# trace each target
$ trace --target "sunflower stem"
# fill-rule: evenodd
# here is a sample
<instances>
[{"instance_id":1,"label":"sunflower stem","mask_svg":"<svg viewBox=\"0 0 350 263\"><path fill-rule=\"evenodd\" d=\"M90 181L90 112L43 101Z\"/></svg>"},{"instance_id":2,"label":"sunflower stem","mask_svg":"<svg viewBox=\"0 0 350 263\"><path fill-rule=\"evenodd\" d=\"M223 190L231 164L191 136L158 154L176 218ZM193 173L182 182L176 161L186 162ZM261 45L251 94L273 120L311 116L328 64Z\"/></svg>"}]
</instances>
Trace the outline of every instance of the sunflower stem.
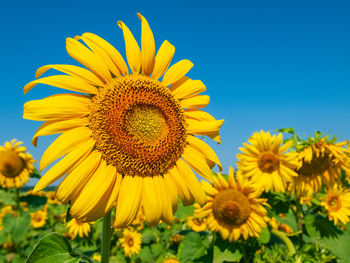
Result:
<instances>
[{"instance_id":1,"label":"sunflower stem","mask_svg":"<svg viewBox=\"0 0 350 263\"><path fill-rule=\"evenodd\" d=\"M303 244L303 238L302 234L303 224L303 215L302 208L300 202L300 198L298 195L296 198L296 210L294 214L296 218L297 224L297 229L300 234L298 236L299 246L300 248Z\"/></svg>"},{"instance_id":2,"label":"sunflower stem","mask_svg":"<svg viewBox=\"0 0 350 263\"><path fill-rule=\"evenodd\" d=\"M287 247L289 252L288 255L290 256L294 255L296 251L294 246L291 240L287 237L285 233L282 232L272 228L271 233L278 237L284 242Z\"/></svg>"},{"instance_id":3,"label":"sunflower stem","mask_svg":"<svg viewBox=\"0 0 350 263\"><path fill-rule=\"evenodd\" d=\"M101 263L108 263L109 261L110 252L111 234L111 210L103 219L102 241L101 248Z\"/></svg>"},{"instance_id":4,"label":"sunflower stem","mask_svg":"<svg viewBox=\"0 0 350 263\"><path fill-rule=\"evenodd\" d=\"M18 211L19 215L21 215L21 211L20 200L20 188L16 188L16 210Z\"/></svg>"}]
</instances>

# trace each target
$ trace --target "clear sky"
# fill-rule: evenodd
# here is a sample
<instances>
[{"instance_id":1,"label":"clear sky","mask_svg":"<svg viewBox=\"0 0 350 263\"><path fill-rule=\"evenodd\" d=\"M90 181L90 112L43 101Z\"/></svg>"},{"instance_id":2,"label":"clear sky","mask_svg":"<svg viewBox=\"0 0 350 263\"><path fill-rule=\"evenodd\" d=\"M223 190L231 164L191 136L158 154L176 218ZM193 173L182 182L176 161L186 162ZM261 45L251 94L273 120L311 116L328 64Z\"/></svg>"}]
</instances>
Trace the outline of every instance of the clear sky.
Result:
<instances>
[{"instance_id":1,"label":"clear sky","mask_svg":"<svg viewBox=\"0 0 350 263\"><path fill-rule=\"evenodd\" d=\"M189 74L192 79L202 79L212 100L206 110L219 119L226 119L221 131L222 145L211 143L227 172L229 165L234 165L238 148L253 132L261 129L270 130L285 127L294 127L300 135L309 135L318 130L337 135L341 140L350 139L350 106L350 1L344 1L220 1L122 1L6 1L2 3L0 12L1 42L1 64L0 143L15 138L22 140L36 159L40 159L43 152L54 137L40 138L38 148L31 146L31 138L41 123L22 119L23 103L29 100L42 98L63 91L41 84L24 96L22 90L24 85L34 79L35 69L46 64L78 64L65 52L65 39L86 32L95 33L115 45L125 57L124 43L121 31L117 25L117 20L123 20L139 41L141 25L136 13L140 12L146 17L154 33L157 49L165 38L177 47L173 62L186 58L196 64Z\"/></svg>"}]
</instances>

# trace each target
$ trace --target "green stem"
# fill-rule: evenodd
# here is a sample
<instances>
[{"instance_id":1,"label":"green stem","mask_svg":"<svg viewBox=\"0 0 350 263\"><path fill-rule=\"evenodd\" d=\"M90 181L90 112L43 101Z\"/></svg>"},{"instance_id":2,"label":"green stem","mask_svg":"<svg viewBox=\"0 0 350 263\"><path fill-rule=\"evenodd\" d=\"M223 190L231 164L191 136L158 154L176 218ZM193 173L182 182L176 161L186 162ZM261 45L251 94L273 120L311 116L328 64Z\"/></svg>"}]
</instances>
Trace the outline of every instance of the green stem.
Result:
<instances>
[{"instance_id":1,"label":"green stem","mask_svg":"<svg viewBox=\"0 0 350 263\"><path fill-rule=\"evenodd\" d=\"M21 213L20 198L20 188L16 188L16 209L18 212L20 216Z\"/></svg>"},{"instance_id":2,"label":"green stem","mask_svg":"<svg viewBox=\"0 0 350 263\"><path fill-rule=\"evenodd\" d=\"M102 241L101 248L101 263L108 263L109 261L110 252L111 234L111 210L103 219Z\"/></svg>"},{"instance_id":3,"label":"green stem","mask_svg":"<svg viewBox=\"0 0 350 263\"><path fill-rule=\"evenodd\" d=\"M286 236L286 234L282 232L275 229L272 229L271 232L272 233L276 236L280 238L286 245L288 249L289 253L287 254L290 256L294 254L295 254L296 251L294 246L290 239Z\"/></svg>"},{"instance_id":4,"label":"green stem","mask_svg":"<svg viewBox=\"0 0 350 263\"><path fill-rule=\"evenodd\" d=\"M243 249L243 259L245 263L249 263L249 259L246 246L245 243L245 241L243 240L241 240L241 244Z\"/></svg>"},{"instance_id":5,"label":"green stem","mask_svg":"<svg viewBox=\"0 0 350 263\"><path fill-rule=\"evenodd\" d=\"M303 244L303 237L302 233L303 225L303 215L302 208L300 202L300 198L298 195L296 198L296 210L295 215L297 223L297 229L300 234L298 236L299 246L300 248Z\"/></svg>"}]
</instances>

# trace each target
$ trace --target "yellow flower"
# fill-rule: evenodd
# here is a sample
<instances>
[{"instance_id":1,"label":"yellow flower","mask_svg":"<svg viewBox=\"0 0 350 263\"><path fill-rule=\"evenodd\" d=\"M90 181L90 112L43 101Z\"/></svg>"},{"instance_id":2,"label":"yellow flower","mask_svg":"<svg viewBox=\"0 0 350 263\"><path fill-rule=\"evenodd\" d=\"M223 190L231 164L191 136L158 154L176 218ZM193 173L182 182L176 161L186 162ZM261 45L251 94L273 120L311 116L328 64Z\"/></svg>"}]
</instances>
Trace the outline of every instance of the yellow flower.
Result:
<instances>
[{"instance_id":1,"label":"yellow flower","mask_svg":"<svg viewBox=\"0 0 350 263\"><path fill-rule=\"evenodd\" d=\"M101 262L101 255L99 254L93 254L93 255L92 259L97 261Z\"/></svg>"},{"instance_id":2,"label":"yellow flower","mask_svg":"<svg viewBox=\"0 0 350 263\"><path fill-rule=\"evenodd\" d=\"M172 258L168 258L161 262L164 263L180 263L180 261L174 257L170 257Z\"/></svg>"},{"instance_id":3,"label":"yellow flower","mask_svg":"<svg viewBox=\"0 0 350 263\"><path fill-rule=\"evenodd\" d=\"M294 170L298 164L295 153L284 153L289 149L291 142L282 145L283 138L281 133L272 136L269 132L265 132L261 130L260 133L255 131L248 141L251 144L243 143L245 147L239 149L244 153L237 154L239 171L242 171L243 175L251 179L256 184L267 192L271 190L273 191L284 192L288 182L292 181L293 177L298 176Z\"/></svg>"},{"instance_id":4,"label":"yellow flower","mask_svg":"<svg viewBox=\"0 0 350 263\"><path fill-rule=\"evenodd\" d=\"M171 237L170 241L174 243L179 243L184 239L184 235L179 234L175 234Z\"/></svg>"},{"instance_id":5,"label":"yellow flower","mask_svg":"<svg viewBox=\"0 0 350 263\"><path fill-rule=\"evenodd\" d=\"M279 229L287 234L293 234L294 232L290 226L286 224L282 223L280 223Z\"/></svg>"},{"instance_id":6,"label":"yellow flower","mask_svg":"<svg viewBox=\"0 0 350 263\"><path fill-rule=\"evenodd\" d=\"M302 150L299 154L299 159L301 164L297 171L298 171L299 176L294 178L294 182L292 183L293 189L296 193L301 194L319 192L321 189L323 183L330 188L335 182L340 182L341 176L341 168L348 174L350 174L350 165L349 150L345 147L347 142L334 143L321 138L320 140Z\"/></svg>"},{"instance_id":7,"label":"yellow flower","mask_svg":"<svg viewBox=\"0 0 350 263\"><path fill-rule=\"evenodd\" d=\"M206 230L207 228L207 226L206 219L202 218L192 217L194 216L191 216L187 217L187 223L190 228L194 231L197 232L201 232Z\"/></svg>"},{"instance_id":8,"label":"yellow flower","mask_svg":"<svg viewBox=\"0 0 350 263\"><path fill-rule=\"evenodd\" d=\"M26 85L24 89L25 93L39 83L77 92L54 95L40 100L30 101L24 104L24 118L45 122L34 135L33 142L35 146L39 136L62 133L48 148L43 155L40 164L40 170L45 169L50 163L64 156L60 161L47 171L35 187L35 191L39 191L67 174L59 186L57 192L58 199L63 203L72 202L70 213L79 220L93 221L104 216L112 207L116 205L115 227L126 227L132 223L140 207L144 207L145 219L148 225L156 225L160 219L169 224L173 221L173 214L177 207L179 194L185 205L193 204L194 200L204 206L206 197L193 170L205 178L210 172L215 163L221 168L220 162L212 148L194 135L208 136L220 143L219 130L224 120L217 120L209 114L202 110L209 102L209 95L198 95L207 89L200 80L193 80L185 76L193 65L189 60L182 60L168 68L176 49L168 41L164 41L156 55L153 34L145 18L138 13L141 23L141 49L126 25L122 21L117 22L124 35L127 59L131 73L119 52L110 44L95 34L89 33L67 39L66 46L68 54L89 69L68 65L50 65L39 68L35 76L39 77L50 68L68 74L51 76L35 80Z\"/></svg>"},{"instance_id":9,"label":"yellow flower","mask_svg":"<svg viewBox=\"0 0 350 263\"><path fill-rule=\"evenodd\" d=\"M340 222L344 224L347 224L350 220L349 221L350 213L350 193L349 189L345 189L339 188L335 185L333 188L329 189L328 190L324 199L325 200L321 202L321 205L325 207L328 212L328 216L329 220L333 220L335 225L336 225Z\"/></svg>"},{"instance_id":10,"label":"yellow flower","mask_svg":"<svg viewBox=\"0 0 350 263\"><path fill-rule=\"evenodd\" d=\"M2 248L5 250L9 250L13 249L15 245L14 244L14 243L6 241L2 244Z\"/></svg>"},{"instance_id":11,"label":"yellow flower","mask_svg":"<svg viewBox=\"0 0 350 263\"><path fill-rule=\"evenodd\" d=\"M13 210L12 206L8 205L3 207L2 206L0 213L0 232L3 228L2 224L3 218L6 216L4 215L10 214L14 217L18 216L17 215L17 212Z\"/></svg>"},{"instance_id":12,"label":"yellow flower","mask_svg":"<svg viewBox=\"0 0 350 263\"><path fill-rule=\"evenodd\" d=\"M219 173L217 177L211 176L210 180L212 184L202 181L202 185L208 196L208 203L202 208L195 204L194 215L200 218L207 218L207 224L210 230L215 232L219 232L224 240L228 238L230 242L238 240L241 235L245 240L250 236L255 237L259 237L263 227L266 227L266 222L270 220L267 216L267 212L263 205L267 205L266 199L259 198L262 190L255 188L251 182L243 178L240 172L237 172L235 180L233 168L230 167L228 181Z\"/></svg>"},{"instance_id":13,"label":"yellow flower","mask_svg":"<svg viewBox=\"0 0 350 263\"><path fill-rule=\"evenodd\" d=\"M140 252L142 240L142 235L136 231L132 229L126 229L124 230L123 231L123 236L124 237L120 238L121 246L123 247L125 256L127 257L131 257L132 255L137 254Z\"/></svg>"},{"instance_id":14,"label":"yellow flower","mask_svg":"<svg viewBox=\"0 0 350 263\"><path fill-rule=\"evenodd\" d=\"M50 204L59 204L59 202L57 198L56 199L56 195L55 191L48 191L46 194L47 199L47 203Z\"/></svg>"},{"instance_id":15,"label":"yellow flower","mask_svg":"<svg viewBox=\"0 0 350 263\"><path fill-rule=\"evenodd\" d=\"M35 212L31 212L30 214L31 218L31 226L34 228L40 228L44 226L46 222L47 218L47 213L46 211L42 209Z\"/></svg>"},{"instance_id":16,"label":"yellow flower","mask_svg":"<svg viewBox=\"0 0 350 263\"><path fill-rule=\"evenodd\" d=\"M73 218L67 223L66 227L68 228L68 236L73 240L75 239L78 234L80 238L83 238L84 236L88 237L90 232L91 232L91 227L89 223L85 223L74 218Z\"/></svg>"},{"instance_id":17,"label":"yellow flower","mask_svg":"<svg viewBox=\"0 0 350 263\"><path fill-rule=\"evenodd\" d=\"M32 157L27 151L26 147L20 145L23 143L14 139L9 142L5 142L5 146L0 146L0 183L1 187L6 188L18 188L22 186L28 182L31 174L34 170L34 163L36 162Z\"/></svg>"}]
</instances>

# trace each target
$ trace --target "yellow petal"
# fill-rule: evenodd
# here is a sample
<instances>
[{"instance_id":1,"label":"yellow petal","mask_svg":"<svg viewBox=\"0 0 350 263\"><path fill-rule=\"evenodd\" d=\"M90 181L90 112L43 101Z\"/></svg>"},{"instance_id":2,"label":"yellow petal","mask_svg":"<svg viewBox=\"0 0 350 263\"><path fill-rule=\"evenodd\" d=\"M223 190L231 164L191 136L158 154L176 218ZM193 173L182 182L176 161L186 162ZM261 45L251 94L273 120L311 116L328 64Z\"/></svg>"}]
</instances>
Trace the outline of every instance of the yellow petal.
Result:
<instances>
[{"instance_id":1,"label":"yellow petal","mask_svg":"<svg viewBox=\"0 0 350 263\"><path fill-rule=\"evenodd\" d=\"M166 40L162 43L162 44L157 53L155 60L155 65L152 74L152 78L157 79L159 79L165 72L168 68L174 55L175 51L175 47Z\"/></svg>"},{"instance_id":2,"label":"yellow petal","mask_svg":"<svg viewBox=\"0 0 350 263\"><path fill-rule=\"evenodd\" d=\"M33 100L25 103L24 106L23 118L28 119L40 121L53 120L69 118L73 118L84 117L90 113L89 105L92 101L87 97L82 95L74 94L58 94L39 100Z\"/></svg>"},{"instance_id":3,"label":"yellow petal","mask_svg":"<svg viewBox=\"0 0 350 263\"><path fill-rule=\"evenodd\" d=\"M75 119L48 121L42 124L36 132L32 140L32 144L37 147L38 137L41 136L56 134L64 132L74 128L85 126L89 124L89 120L86 118L78 118L80 119Z\"/></svg>"},{"instance_id":4,"label":"yellow petal","mask_svg":"<svg viewBox=\"0 0 350 263\"><path fill-rule=\"evenodd\" d=\"M230 165L229 170L228 182L231 188L237 188L236 180L235 179L234 174L234 170Z\"/></svg>"},{"instance_id":5,"label":"yellow petal","mask_svg":"<svg viewBox=\"0 0 350 263\"><path fill-rule=\"evenodd\" d=\"M82 64L93 72L104 82L109 82L112 78L112 77L107 67L102 59L96 55L84 45L75 39L71 38L67 38L66 41L66 49L69 55L76 60Z\"/></svg>"},{"instance_id":6,"label":"yellow petal","mask_svg":"<svg viewBox=\"0 0 350 263\"><path fill-rule=\"evenodd\" d=\"M204 157L212 161L218 165L220 169L221 171L222 169L222 167L220 162L216 154L212 148L207 144L203 141L193 136L191 136L189 135L186 140L190 145L201 153L202 153Z\"/></svg>"},{"instance_id":7,"label":"yellow petal","mask_svg":"<svg viewBox=\"0 0 350 263\"><path fill-rule=\"evenodd\" d=\"M187 128L187 132L190 134L203 135L210 135L214 134L219 131L224 121L225 120L209 121L199 121L188 119L186 121L187 125L188 124Z\"/></svg>"},{"instance_id":8,"label":"yellow petal","mask_svg":"<svg viewBox=\"0 0 350 263\"><path fill-rule=\"evenodd\" d=\"M191 166L191 168L204 178L206 179L210 178L211 174L211 170L208 165L203 156L201 155L200 155L190 147L186 146L182 155L182 156L187 163Z\"/></svg>"},{"instance_id":9,"label":"yellow petal","mask_svg":"<svg viewBox=\"0 0 350 263\"><path fill-rule=\"evenodd\" d=\"M186 109L185 111L184 109L184 114L186 118L188 118L203 121L216 121L216 120L213 116L206 112L198 109Z\"/></svg>"},{"instance_id":10,"label":"yellow petal","mask_svg":"<svg viewBox=\"0 0 350 263\"><path fill-rule=\"evenodd\" d=\"M102 38L94 34L90 33L84 33L82 36L88 39L105 51L105 52L111 59L119 70L121 74L125 76L128 75L128 68L122 56L115 47Z\"/></svg>"},{"instance_id":11,"label":"yellow petal","mask_svg":"<svg viewBox=\"0 0 350 263\"><path fill-rule=\"evenodd\" d=\"M178 205L178 195L177 188L170 176L169 173L165 173L167 174L164 174L164 183L167 188L167 191L169 195L171 202L172 208L172 212L175 213L177 209Z\"/></svg>"},{"instance_id":12,"label":"yellow petal","mask_svg":"<svg viewBox=\"0 0 350 263\"><path fill-rule=\"evenodd\" d=\"M172 86L169 87L170 91L174 91L181 86L187 84L185 83L190 82L193 80L189 78L190 77L184 76L177 81L170 85Z\"/></svg>"},{"instance_id":13,"label":"yellow petal","mask_svg":"<svg viewBox=\"0 0 350 263\"><path fill-rule=\"evenodd\" d=\"M202 206L207 202L207 198L206 195L199 182L195 175L187 164L181 159L179 159L176 164L177 167L181 176L183 176L184 180L186 181L190 191L200 206Z\"/></svg>"},{"instance_id":14,"label":"yellow petal","mask_svg":"<svg viewBox=\"0 0 350 263\"><path fill-rule=\"evenodd\" d=\"M79 92L91 94L97 94L98 92L97 88L80 78L66 75L55 75L53 76L46 77L39 79L35 80L25 85L23 91L25 94L35 86L35 85L40 84L45 84L64 89Z\"/></svg>"},{"instance_id":15,"label":"yellow petal","mask_svg":"<svg viewBox=\"0 0 350 263\"><path fill-rule=\"evenodd\" d=\"M172 224L173 218L172 207L170 197L164 182L164 180L162 176L158 176L160 177L156 177L156 185L158 189L159 195L161 202L161 212L162 216L161 219L166 223L170 225Z\"/></svg>"},{"instance_id":16,"label":"yellow petal","mask_svg":"<svg viewBox=\"0 0 350 263\"><path fill-rule=\"evenodd\" d=\"M178 99L184 99L192 97L202 92L206 91L206 88L202 81L198 80L189 80L187 81L174 90L172 92L173 96Z\"/></svg>"},{"instance_id":17,"label":"yellow petal","mask_svg":"<svg viewBox=\"0 0 350 263\"><path fill-rule=\"evenodd\" d=\"M88 70L77 66L69 65L47 65L40 67L36 72L35 77L38 78L48 70L50 69L54 69L60 71L69 75L75 77L79 78L92 85L97 86L101 86L104 84L95 74Z\"/></svg>"},{"instance_id":18,"label":"yellow petal","mask_svg":"<svg viewBox=\"0 0 350 263\"><path fill-rule=\"evenodd\" d=\"M112 190L113 189L116 177L115 168L112 166L107 166L105 161L103 159L95 172L91 176L88 181L82 189L80 193L77 197L72 203L72 206L70 212L73 217L80 220L89 221L94 221L104 216L108 212L111 207L107 207L108 199Z\"/></svg>"},{"instance_id":19,"label":"yellow petal","mask_svg":"<svg viewBox=\"0 0 350 263\"><path fill-rule=\"evenodd\" d=\"M192 67L193 67L193 63L191 61L187 60L181 60L169 68L165 74L162 80L162 83L164 86L168 86L177 81L187 74Z\"/></svg>"},{"instance_id":20,"label":"yellow petal","mask_svg":"<svg viewBox=\"0 0 350 263\"><path fill-rule=\"evenodd\" d=\"M46 150L42 156L39 167L40 171L44 169L50 164L72 150L74 148L81 143L87 141L91 137L92 131L87 127L79 127L65 132L56 139Z\"/></svg>"},{"instance_id":21,"label":"yellow petal","mask_svg":"<svg viewBox=\"0 0 350 263\"><path fill-rule=\"evenodd\" d=\"M194 109L197 108L202 108L206 107L209 103L210 101L210 97L207 95L197 95L195 96L181 100L180 103L183 109L184 108Z\"/></svg>"},{"instance_id":22,"label":"yellow petal","mask_svg":"<svg viewBox=\"0 0 350 263\"><path fill-rule=\"evenodd\" d=\"M142 70L145 75L150 76L153 70L155 63L155 44L153 34L146 19L139 13L137 13L137 14L140 19L142 23L141 42L141 58Z\"/></svg>"},{"instance_id":23,"label":"yellow petal","mask_svg":"<svg viewBox=\"0 0 350 263\"><path fill-rule=\"evenodd\" d=\"M177 167L175 165L173 168L169 169L168 173L176 186L178 190L180 197L182 201L185 206L190 205L192 205L194 202L194 198L190 191L189 190L187 184L184 179L182 175L180 175Z\"/></svg>"},{"instance_id":24,"label":"yellow petal","mask_svg":"<svg viewBox=\"0 0 350 263\"><path fill-rule=\"evenodd\" d=\"M95 140L91 139L84 143L83 143L69 153L56 164L46 172L44 176L39 180L34 189L33 192L37 192L41 190L57 180L63 176L67 173L73 168L86 158L91 151L95 144Z\"/></svg>"},{"instance_id":25,"label":"yellow petal","mask_svg":"<svg viewBox=\"0 0 350 263\"><path fill-rule=\"evenodd\" d=\"M85 160L84 160L71 171L64 179L60 184L57 190L56 194L58 198L62 203L66 203L71 200L72 196L80 193L81 190L100 164L101 158L101 153L98 151L94 151L89 154Z\"/></svg>"},{"instance_id":26,"label":"yellow petal","mask_svg":"<svg viewBox=\"0 0 350 263\"><path fill-rule=\"evenodd\" d=\"M111 206L115 205L119 192L122 180L122 174L118 173L114 167L113 166L109 166L111 167L116 171L112 171L116 173L116 179L113 187L112 192L109 197L108 204L107 202L107 207L113 207Z\"/></svg>"},{"instance_id":27,"label":"yellow petal","mask_svg":"<svg viewBox=\"0 0 350 263\"><path fill-rule=\"evenodd\" d=\"M116 212L116 216L115 221L113 225L117 228L122 228L127 226L132 223L132 222L136 216L138 211L140 207L143 190L143 181L142 177L138 176L133 177L131 176L124 176L121 185L117 202Z\"/></svg>"},{"instance_id":28,"label":"yellow petal","mask_svg":"<svg viewBox=\"0 0 350 263\"><path fill-rule=\"evenodd\" d=\"M129 29L122 21L118 21L118 26L122 29L124 37L125 43L126 54L129 66L134 74L139 74L141 69L141 54L140 49L134 37Z\"/></svg>"},{"instance_id":29,"label":"yellow petal","mask_svg":"<svg viewBox=\"0 0 350 263\"><path fill-rule=\"evenodd\" d=\"M145 221L147 222L148 226L152 226L157 225L161 217L161 201L159 198L159 193L157 193L158 188L157 190L155 179L157 176L149 177L151 176L147 176L143 178L143 187L144 185L142 200L142 204L144 209L145 217Z\"/></svg>"}]
</instances>

